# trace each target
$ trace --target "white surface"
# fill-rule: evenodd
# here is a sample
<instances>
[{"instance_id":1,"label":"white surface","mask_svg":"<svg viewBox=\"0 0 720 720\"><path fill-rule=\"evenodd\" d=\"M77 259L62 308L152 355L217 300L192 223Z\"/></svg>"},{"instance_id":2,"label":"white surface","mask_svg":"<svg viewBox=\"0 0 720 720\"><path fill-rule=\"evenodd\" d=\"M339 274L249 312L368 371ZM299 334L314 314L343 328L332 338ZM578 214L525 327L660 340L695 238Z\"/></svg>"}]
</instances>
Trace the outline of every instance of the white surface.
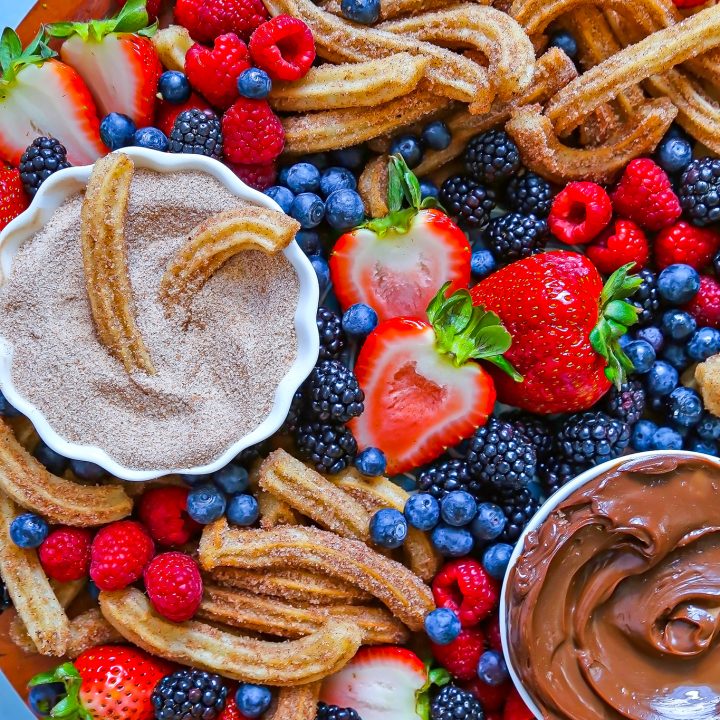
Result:
<instances>
[{"instance_id":1,"label":"white surface","mask_svg":"<svg viewBox=\"0 0 720 720\"><path fill-rule=\"evenodd\" d=\"M0 0L0 27L17 27L33 7L35 4L35 0Z\"/></svg>"},{"instance_id":2,"label":"white surface","mask_svg":"<svg viewBox=\"0 0 720 720\"><path fill-rule=\"evenodd\" d=\"M298 353L294 363L276 390L274 404L270 414L252 433L240 438L209 465L187 468L163 468L141 471L125 467L113 460L103 448L69 442L55 431L42 413L16 390L11 378L12 347L0 336L0 389L11 404L31 420L41 438L54 450L66 457L94 462L116 477L131 481L143 481L174 473L193 474L208 474L226 465L244 449L270 437L284 423L294 393L313 368L318 356L319 342L316 320L319 291L317 277L307 257L294 240L284 252L299 277L300 291L295 317ZM65 169L54 174L44 182L28 210L10 223L0 234L0 285L10 272L14 258L20 246L48 221L54 211L70 195L84 188L90 176L92 165ZM173 154L133 147L121 150L132 158L136 166L162 172L189 170L206 172L221 182L238 197L261 206L280 211L279 206L267 196L247 186L228 168L218 161L201 155Z\"/></svg>"}]
</instances>

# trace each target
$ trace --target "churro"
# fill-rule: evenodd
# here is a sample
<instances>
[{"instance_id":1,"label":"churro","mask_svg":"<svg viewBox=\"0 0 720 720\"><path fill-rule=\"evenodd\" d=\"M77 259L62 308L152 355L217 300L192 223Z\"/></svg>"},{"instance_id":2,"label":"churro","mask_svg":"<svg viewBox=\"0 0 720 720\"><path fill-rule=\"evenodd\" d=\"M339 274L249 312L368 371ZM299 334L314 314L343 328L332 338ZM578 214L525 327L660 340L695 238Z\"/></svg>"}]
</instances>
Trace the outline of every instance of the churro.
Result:
<instances>
[{"instance_id":1,"label":"churro","mask_svg":"<svg viewBox=\"0 0 720 720\"><path fill-rule=\"evenodd\" d=\"M106 644L123 643L123 637L103 616L98 608L91 608L73 618L70 623L70 639L66 655L71 658L76 658L90 648Z\"/></svg>"},{"instance_id":2,"label":"churro","mask_svg":"<svg viewBox=\"0 0 720 720\"><path fill-rule=\"evenodd\" d=\"M321 682L316 682L305 685L281 688L276 699L265 720L315 720L321 686Z\"/></svg>"},{"instance_id":3,"label":"churro","mask_svg":"<svg viewBox=\"0 0 720 720\"><path fill-rule=\"evenodd\" d=\"M402 16L415 15L426 12L447 7L449 0L381 0L379 20L387 20ZM318 3L327 11L337 15L341 15L341 4L339 0L329 0L328 2ZM494 3L489 0L477 0L478 3L484 5L493 5L497 6L497 2Z\"/></svg>"},{"instance_id":4,"label":"churro","mask_svg":"<svg viewBox=\"0 0 720 720\"><path fill-rule=\"evenodd\" d=\"M96 162L87 185L81 213L81 244L86 286L91 312L99 340L122 363L128 372L140 369L150 374L154 374L154 368L135 320L132 293L128 272L124 228L130 188L134 169L132 159L121 153L111 153Z\"/></svg>"},{"instance_id":5,"label":"churro","mask_svg":"<svg viewBox=\"0 0 720 720\"><path fill-rule=\"evenodd\" d=\"M705 407L709 412L716 416L720 416L720 355L714 355L703 362L698 364L695 370L695 379Z\"/></svg>"},{"instance_id":6,"label":"churro","mask_svg":"<svg viewBox=\"0 0 720 720\"><path fill-rule=\"evenodd\" d=\"M100 593L100 605L103 615L124 638L150 653L172 661L213 672L239 681L272 685L293 685L304 684L321 679L339 670L354 656L362 641L362 631L351 622L330 620L319 630L298 640L270 642L228 633L202 622L193 621L177 624L162 618L155 613L148 599L137 589L128 588L118 591Z\"/></svg>"},{"instance_id":7,"label":"churro","mask_svg":"<svg viewBox=\"0 0 720 720\"><path fill-rule=\"evenodd\" d=\"M434 608L433 596L421 579L401 564L376 552L360 541L341 537L329 532L309 527L281 527L269 531L249 529L230 528L225 520L219 520L204 529L200 545L200 563L207 571L221 565L249 569L288 567L315 570L357 585L377 598L398 618L412 630L418 631L422 628L425 615Z\"/></svg>"},{"instance_id":8,"label":"churro","mask_svg":"<svg viewBox=\"0 0 720 720\"><path fill-rule=\"evenodd\" d=\"M177 71L184 72L185 66L185 56L194 43L187 28L177 25L171 25L166 28L159 29L151 38L153 45L164 68Z\"/></svg>"},{"instance_id":9,"label":"churro","mask_svg":"<svg viewBox=\"0 0 720 720\"><path fill-rule=\"evenodd\" d=\"M4 421L12 431L19 444L29 452L32 453L40 442L40 439L31 422L27 417L20 415L13 417L5 417Z\"/></svg>"},{"instance_id":10,"label":"churro","mask_svg":"<svg viewBox=\"0 0 720 720\"><path fill-rule=\"evenodd\" d=\"M367 213L373 218L384 217L388 214L387 197L388 173L388 155L380 155L367 163L358 180L357 189L362 199Z\"/></svg>"}]
</instances>

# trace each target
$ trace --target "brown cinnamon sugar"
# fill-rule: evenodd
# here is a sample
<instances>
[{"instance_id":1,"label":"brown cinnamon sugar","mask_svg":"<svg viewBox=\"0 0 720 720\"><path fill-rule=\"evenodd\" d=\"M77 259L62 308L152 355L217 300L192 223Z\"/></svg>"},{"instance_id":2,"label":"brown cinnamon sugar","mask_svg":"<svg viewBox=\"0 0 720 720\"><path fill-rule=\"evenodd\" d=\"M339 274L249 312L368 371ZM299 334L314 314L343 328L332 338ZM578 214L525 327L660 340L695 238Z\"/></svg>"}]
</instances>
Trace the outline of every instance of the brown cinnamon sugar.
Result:
<instances>
[{"instance_id":1,"label":"brown cinnamon sugar","mask_svg":"<svg viewBox=\"0 0 720 720\"><path fill-rule=\"evenodd\" d=\"M84 284L80 242L81 194L68 199L51 219L18 253L10 279L0 291L0 334L14 345L13 380L18 391L41 410L55 430L70 441L103 447L114 460L133 469L180 468L209 463L270 414L276 387L295 359L297 347L293 321L299 293L298 277L284 254L271 257L255 251L242 253L227 263L194 298L191 307L192 322L184 328L184 316L167 317L157 292L165 267L194 226L212 214L244 204L214 178L199 172L163 174L137 169L132 183L126 227L129 268L138 324L157 372L151 376L139 371L130 376L96 339Z\"/></svg>"}]
</instances>

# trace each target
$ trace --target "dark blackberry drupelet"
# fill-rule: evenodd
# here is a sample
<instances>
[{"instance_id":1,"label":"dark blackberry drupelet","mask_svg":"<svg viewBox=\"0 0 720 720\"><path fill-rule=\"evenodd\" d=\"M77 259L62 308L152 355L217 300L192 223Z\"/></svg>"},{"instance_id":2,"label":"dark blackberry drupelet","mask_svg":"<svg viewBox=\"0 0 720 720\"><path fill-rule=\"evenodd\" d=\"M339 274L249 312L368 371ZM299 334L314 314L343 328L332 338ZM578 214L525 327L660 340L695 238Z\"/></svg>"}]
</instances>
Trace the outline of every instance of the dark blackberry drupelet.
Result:
<instances>
[{"instance_id":1,"label":"dark blackberry drupelet","mask_svg":"<svg viewBox=\"0 0 720 720\"><path fill-rule=\"evenodd\" d=\"M466 172L479 182L491 185L496 185L507 181L515 175L519 169L521 164L519 150L508 134L502 130L491 130L473 137L467 144L464 157Z\"/></svg>"},{"instance_id":2,"label":"dark blackberry drupelet","mask_svg":"<svg viewBox=\"0 0 720 720\"><path fill-rule=\"evenodd\" d=\"M177 117L169 137L168 151L172 153L199 154L215 158L221 160L223 156L223 140L220 120L213 112L196 109L192 109L181 112Z\"/></svg>"},{"instance_id":3,"label":"dark blackberry drupelet","mask_svg":"<svg viewBox=\"0 0 720 720\"><path fill-rule=\"evenodd\" d=\"M470 230L485 228L490 221L490 214L495 206L495 195L493 191L479 184L476 180L464 175L456 175L445 180L440 191L440 201L447 211L463 227Z\"/></svg>"},{"instance_id":4,"label":"dark blackberry drupelet","mask_svg":"<svg viewBox=\"0 0 720 720\"><path fill-rule=\"evenodd\" d=\"M547 242L548 228L546 222L531 215L527 216L514 212L491 220L485 232L485 238L494 257L500 262L507 262L529 256L542 250Z\"/></svg>"},{"instance_id":5,"label":"dark blackberry drupelet","mask_svg":"<svg viewBox=\"0 0 720 720\"><path fill-rule=\"evenodd\" d=\"M546 420L538 416L523 413L517 416L510 418L509 422L531 442L535 448L538 463L550 454L553 446L553 433L552 428L548 425Z\"/></svg>"},{"instance_id":6,"label":"dark blackberry drupelet","mask_svg":"<svg viewBox=\"0 0 720 720\"><path fill-rule=\"evenodd\" d=\"M302 388L300 388L294 394L288 414L281 430L285 432L294 432L304 416L305 412L305 396Z\"/></svg>"},{"instance_id":7,"label":"dark blackberry drupelet","mask_svg":"<svg viewBox=\"0 0 720 720\"><path fill-rule=\"evenodd\" d=\"M220 676L196 669L182 669L163 677L155 688L151 698L157 720L186 720L190 718L197 718L201 720L213 720L219 716L225 706L228 692L228 688Z\"/></svg>"},{"instance_id":8,"label":"dark blackberry drupelet","mask_svg":"<svg viewBox=\"0 0 720 720\"><path fill-rule=\"evenodd\" d=\"M471 494L478 501L485 497L485 484L472 478L466 460L452 459L432 465L421 472L417 478L418 490L433 495L436 499L440 499L448 493L457 490L464 490Z\"/></svg>"},{"instance_id":9,"label":"dark blackberry drupelet","mask_svg":"<svg viewBox=\"0 0 720 720\"><path fill-rule=\"evenodd\" d=\"M621 386L620 390L613 386L599 403L599 408L612 417L620 420L630 425L634 425L641 417L645 409L646 403L646 395L641 382L637 380L629 380Z\"/></svg>"},{"instance_id":10,"label":"dark blackberry drupelet","mask_svg":"<svg viewBox=\"0 0 720 720\"><path fill-rule=\"evenodd\" d=\"M0 614L11 607L12 607L12 601L9 595L7 587L2 579L0 577Z\"/></svg>"},{"instance_id":11,"label":"dark blackberry drupelet","mask_svg":"<svg viewBox=\"0 0 720 720\"><path fill-rule=\"evenodd\" d=\"M443 687L433 700L431 706L431 720L484 720L485 716L481 703L471 692L463 690L452 684Z\"/></svg>"},{"instance_id":12,"label":"dark blackberry drupelet","mask_svg":"<svg viewBox=\"0 0 720 720\"><path fill-rule=\"evenodd\" d=\"M331 474L335 474L351 464L357 453L357 444L350 430L342 425L314 422L304 422L299 425L295 434L296 443L299 451L302 455L312 461L316 469L320 472Z\"/></svg>"},{"instance_id":13,"label":"dark blackberry drupelet","mask_svg":"<svg viewBox=\"0 0 720 720\"><path fill-rule=\"evenodd\" d=\"M317 312L317 324L320 340L319 362L326 359L335 359L339 358L346 346L346 337L342 327L341 318L334 312L324 307L320 307Z\"/></svg>"},{"instance_id":14,"label":"dark blackberry drupelet","mask_svg":"<svg viewBox=\"0 0 720 720\"><path fill-rule=\"evenodd\" d=\"M42 136L35 139L27 148L20 158L19 170L24 187L29 196L33 197L43 182L51 175L57 171L71 166L67 159L67 150L57 139Z\"/></svg>"},{"instance_id":15,"label":"dark blackberry drupelet","mask_svg":"<svg viewBox=\"0 0 720 720\"><path fill-rule=\"evenodd\" d=\"M362 720L358 714L357 711L352 708L344 708L334 705L329 705L323 702L318 702L316 717L316 720Z\"/></svg>"},{"instance_id":16,"label":"dark blackberry drupelet","mask_svg":"<svg viewBox=\"0 0 720 720\"><path fill-rule=\"evenodd\" d=\"M314 415L318 420L345 423L354 417L361 415L364 409L364 393L360 388L353 372L340 362L336 360L323 360L314 368L305 384L305 391L309 407Z\"/></svg>"},{"instance_id":17,"label":"dark blackberry drupelet","mask_svg":"<svg viewBox=\"0 0 720 720\"><path fill-rule=\"evenodd\" d=\"M260 457L264 457L269 452L269 445L268 441L263 441L242 450L233 461L247 467Z\"/></svg>"},{"instance_id":18,"label":"dark blackberry drupelet","mask_svg":"<svg viewBox=\"0 0 720 720\"><path fill-rule=\"evenodd\" d=\"M575 477L586 468L581 468L556 458L549 458L538 463L537 475L546 498L550 496L557 490Z\"/></svg>"},{"instance_id":19,"label":"dark blackberry drupelet","mask_svg":"<svg viewBox=\"0 0 720 720\"><path fill-rule=\"evenodd\" d=\"M490 496L490 501L500 506L507 519L506 525L501 535L497 538L497 542L515 543L531 519L540 507L541 502L533 496L528 488L513 490L508 490L496 493Z\"/></svg>"},{"instance_id":20,"label":"dark blackberry drupelet","mask_svg":"<svg viewBox=\"0 0 720 720\"><path fill-rule=\"evenodd\" d=\"M653 322L660 310L660 298L657 289L657 276L652 270L645 269L636 273L643 281L634 294L628 300L641 310L638 319L637 324L641 326L649 324Z\"/></svg>"},{"instance_id":21,"label":"dark blackberry drupelet","mask_svg":"<svg viewBox=\"0 0 720 720\"><path fill-rule=\"evenodd\" d=\"M628 424L601 412L590 412L569 415L560 427L556 439L558 456L571 463L587 467L618 457L629 444L630 433Z\"/></svg>"},{"instance_id":22,"label":"dark blackberry drupelet","mask_svg":"<svg viewBox=\"0 0 720 720\"><path fill-rule=\"evenodd\" d=\"M485 426L478 428L469 440L466 458L471 475L476 479L500 489L514 489L524 487L533 479L536 471L537 457L534 445L526 436L510 423L491 417Z\"/></svg>"},{"instance_id":23,"label":"dark blackberry drupelet","mask_svg":"<svg viewBox=\"0 0 720 720\"><path fill-rule=\"evenodd\" d=\"M550 184L544 179L532 172L527 172L521 176L513 178L508 185L506 192L507 201L511 209L526 215L534 215L540 218L548 217L552 203L552 189Z\"/></svg>"},{"instance_id":24,"label":"dark blackberry drupelet","mask_svg":"<svg viewBox=\"0 0 720 720\"><path fill-rule=\"evenodd\" d=\"M682 176L678 193L681 205L685 213L695 225L705 226L720 220L720 159L704 158L694 160L689 164Z\"/></svg>"}]
</instances>

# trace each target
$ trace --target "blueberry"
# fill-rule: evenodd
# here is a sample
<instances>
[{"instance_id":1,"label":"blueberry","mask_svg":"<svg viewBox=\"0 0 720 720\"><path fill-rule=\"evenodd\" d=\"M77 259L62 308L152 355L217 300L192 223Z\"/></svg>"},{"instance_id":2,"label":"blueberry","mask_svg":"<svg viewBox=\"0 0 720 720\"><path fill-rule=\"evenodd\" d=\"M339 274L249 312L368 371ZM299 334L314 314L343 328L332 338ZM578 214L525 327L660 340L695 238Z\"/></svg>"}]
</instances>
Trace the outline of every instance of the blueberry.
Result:
<instances>
[{"instance_id":1,"label":"blueberry","mask_svg":"<svg viewBox=\"0 0 720 720\"><path fill-rule=\"evenodd\" d=\"M343 315L342 320L342 327L347 335L361 338L367 336L378 325L378 315L371 307L363 303L358 303L349 307Z\"/></svg>"},{"instance_id":2,"label":"blueberry","mask_svg":"<svg viewBox=\"0 0 720 720\"><path fill-rule=\"evenodd\" d=\"M557 47L563 51L566 55L572 59L576 58L578 51L577 43L573 35L566 31L560 31L553 34L550 39L550 46Z\"/></svg>"},{"instance_id":3,"label":"blueberry","mask_svg":"<svg viewBox=\"0 0 720 720\"><path fill-rule=\"evenodd\" d=\"M158 81L158 90L164 101L173 104L180 104L184 103L190 98L191 92L191 86L185 74L179 71L170 70L163 72Z\"/></svg>"},{"instance_id":4,"label":"blueberry","mask_svg":"<svg viewBox=\"0 0 720 720\"><path fill-rule=\"evenodd\" d=\"M33 453L36 458L49 472L55 475L62 476L69 465L69 460L52 449L41 440Z\"/></svg>"},{"instance_id":5,"label":"blueberry","mask_svg":"<svg viewBox=\"0 0 720 720\"><path fill-rule=\"evenodd\" d=\"M695 429L695 431L700 438L709 441L715 441L720 440L720 418L717 417L705 411Z\"/></svg>"},{"instance_id":6,"label":"blueberry","mask_svg":"<svg viewBox=\"0 0 720 720\"><path fill-rule=\"evenodd\" d=\"M334 164L353 170L361 170L364 165L367 152L365 146L360 145L333 151L331 154L331 158Z\"/></svg>"},{"instance_id":7,"label":"blueberry","mask_svg":"<svg viewBox=\"0 0 720 720\"><path fill-rule=\"evenodd\" d=\"M0 391L0 417L12 417L19 416L21 413L14 408Z\"/></svg>"},{"instance_id":8,"label":"blueberry","mask_svg":"<svg viewBox=\"0 0 720 720\"><path fill-rule=\"evenodd\" d=\"M231 463L213 474L212 478L215 484L225 493L230 495L245 492L249 486L249 477L248 472L243 466Z\"/></svg>"},{"instance_id":9,"label":"blueberry","mask_svg":"<svg viewBox=\"0 0 720 720\"><path fill-rule=\"evenodd\" d=\"M683 439L679 432L669 427L659 427L653 435L651 443L651 449L656 450L681 450L683 443Z\"/></svg>"},{"instance_id":10,"label":"blueberry","mask_svg":"<svg viewBox=\"0 0 720 720\"><path fill-rule=\"evenodd\" d=\"M295 239L303 252L308 256L319 255L322 253L322 248L319 235L316 231L310 230L301 230L296 234Z\"/></svg>"},{"instance_id":11,"label":"blueberry","mask_svg":"<svg viewBox=\"0 0 720 720\"><path fill-rule=\"evenodd\" d=\"M671 365L664 361L660 360L653 363L647 375L646 379L648 392L652 395L659 396L669 395L672 390L677 386L679 378L677 370Z\"/></svg>"},{"instance_id":12,"label":"blueberry","mask_svg":"<svg viewBox=\"0 0 720 720\"><path fill-rule=\"evenodd\" d=\"M91 482L96 482L105 477L107 473L103 468L96 464L88 461L74 459L70 461L70 468L73 473L78 479Z\"/></svg>"},{"instance_id":13,"label":"blueberry","mask_svg":"<svg viewBox=\"0 0 720 720\"><path fill-rule=\"evenodd\" d=\"M337 190L345 189L354 190L357 188L357 182L355 177L351 171L343 167L330 167L322 173L320 181L320 191L323 196L327 197Z\"/></svg>"},{"instance_id":14,"label":"blueberry","mask_svg":"<svg viewBox=\"0 0 720 720\"><path fill-rule=\"evenodd\" d=\"M211 475L201 475L181 474L180 477L188 486L192 487L196 487L202 485L208 484L212 484L213 479Z\"/></svg>"},{"instance_id":15,"label":"blueberry","mask_svg":"<svg viewBox=\"0 0 720 720\"><path fill-rule=\"evenodd\" d=\"M720 352L720 331L716 329L708 327L703 327L696 332L690 340L687 346L688 355L693 359L699 361L703 361L712 356Z\"/></svg>"},{"instance_id":16,"label":"blueberry","mask_svg":"<svg viewBox=\"0 0 720 720\"><path fill-rule=\"evenodd\" d=\"M439 608L427 614L424 621L425 630L430 640L434 643L440 645L446 645L454 641L460 633L461 629L461 624L459 619L453 611L447 608Z\"/></svg>"},{"instance_id":17,"label":"blueberry","mask_svg":"<svg viewBox=\"0 0 720 720\"><path fill-rule=\"evenodd\" d=\"M442 150L448 147L451 141L451 134L446 124L442 121L437 120L430 123L424 127L421 133L421 141L424 147L435 150Z\"/></svg>"},{"instance_id":18,"label":"blueberry","mask_svg":"<svg viewBox=\"0 0 720 720\"><path fill-rule=\"evenodd\" d=\"M325 210L325 217L326 221L331 228L340 231L348 230L361 224L365 218L365 211L363 202L360 196L355 190L347 189L341 189L334 192L329 195L326 201Z\"/></svg>"},{"instance_id":19,"label":"blueberry","mask_svg":"<svg viewBox=\"0 0 720 720\"><path fill-rule=\"evenodd\" d=\"M355 466L360 473L367 476L374 477L383 475L386 469L387 463L385 455L380 449L373 447L368 447L358 454L355 460Z\"/></svg>"},{"instance_id":20,"label":"blueberry","mask_svg":"<svg viewBox=\"0 0 720 720\"><path fill-rule=\"evenodd\" d=\"M662 270L658 277L657 284L658 293L665 302L671 305L682 305L693 299L700 287L700 278L698 272L689 265L681 264L673 264Z\"/></svg>"},{"instance_id":21,"label":"blueberry","mask_svg":"<svg viewBox=\"0 0 720 720\"><path fill-rule=\"evenodd\" d=\"M348 19L355 22L367 25L373 25L378 19L380 11L380 0L341 0L341 11L343 16Z\"/></svg>"},{"instance_id":22,"label":"blueberry","mask_svg":"<svg viewBox=\"0 0 720 720\"><path fill-rule=\"evenodd\" d=\"M682 340L689 337L695 332L697 324L695 320L689 313L675 309L665 311L661 319L661 328L666 337L676 340Z\"/></svg>"},{"instance_id":23,"label":"blueberry","mask_svg":"<svg viewBox=\"0 0 720 720\"><path fill-rule=\"evenodd\" d=\"M512 546L506 543L496 543L486 548L482 556L481 562L486 571L494 578L498 579L502 579L508 566L513 549Z\"/></svg>"},{"instance_id":24,"label":"blueberry","mask_svg":"<svg viewBox=\"0 0 720 720\"><path fill-rule=\"evenodd\" d=\"M713 456L717 456L718 452L717 444L715 442L698 438L691 438L685 445L686 449L696 452L704 453Z\"/></svg>"},{"instance_id":25,"label":"blueberry","mask_svg":"<svg viewBox=\"0 0 720 720\"><path fill-rule=\"evenodd\" d=\"M370 523L370 536L372 541L379 546L393 549L401 546L406 539L408 528L404 515L395 509L385 508L376 512L372 517Z\"/></svg>"},{"instance_id":26,"label":"blueberry","mask_svg":"<svg viewBox=\"0 0 720 720\"><path fill-rule=\"evenodd\" d=\"M623 334L618 338L618 342L620 346L623 350L633 341L633 338L627 334Z\"/></svg>"},{"instance_id":27,"label":"blueberry","mask_svg":"<svg viewBox=\"0 0 720 720\"><path fill-rule=\"evenodd\" d=\"M226 500L224 495L215 485L209 484L193 487L188 495L187 502L187 511L192 519L201 524L208 524L222 517L226 509Z\"/></svg>"},{"instance_id":28,"label":"blueberry","mask_svg":"<svg viewBox=\"0 0 720 720\"><path fill-rule=\"evenodd\" d=\"M468 530L461 528L451 526L441 523L432 530L431 541L440 554L447 557L458 557L466 555L472 550L474 543L474 538Z\"/></svg>"},{"instance_id":29,"label":"blueberry","mask_svg":"<svg viewBox=\"0 0 720 720\"><path fill-rule=\"evenodd\" d=\"M661 353L661 357L675 368L679 373L689 365L689 360L686 347L681 345L672 343L665 346Z\"/></svg>"},{"instance_id":30,"label":"blueberry","mask_svg":"<svg viewBox=\"0 0 720 720\"><path fill-rule=\"evenodd\" d=\"M439 195L439 189L436 184L429 180L424 179L419 182L420 188L421 200L430 197L438 199Z\"/></svg>"},{"instance_id":31,"label":"blueberry","mask_svg":"<svg viewBox=\"0 0 720 720\"><path fill-rule=\"evenodd\" d=\"M29 689L28 696L28 703L34 713L41 717L49 717L51 712L54 707L66 694L65 686L63 682L54 682L34 686Z\"/></svg>"},{"instance_id":32,"label":"blueberry","mask_svg":"<svg viewBox=\"0 0 720 720\"><path fill-rule=\"evenodd\" d=\"M100 124L100 135L103 142L110 150L116 150L120 148L132 145L136 128L134 123L131 118L126 115L113 112L104 117Z\"/></svg>"},{"instance_id":33,"label":"blueberry","mask_svg":"<svg viewBox=\"0 0 720 720\"><path fill-rule=\"evenodd\" d=\"M655 352L652 346L647 342L643 340L636 340L629 343L624 349L627 356L633 365L635 373L642 374L648 372L656 358Z\"/></svg>"},{"instance_id":34,"label":"blueberry","mask_svg":"<svg viewBox=\"0 0 720 720\"><path fill-rule=\"evenodd\" d=\"M476 515L471 524L471 531L475 538L480 541L488 541L493 540L501 534L505 527L507 520L502 508L492 503L485 502L478 505Z\"/></svg>"},{"instance_id":35,"label":"blueberry","mask_svg":"<svg viewBox=\"0 0 720 720\"><path fill-rule=\"evenodd\" d=\"M284 166L279 168L277 176L277 183L283 186L287 186L287 175L291 166Z\"/></svg>"},{"instance_id":36,"label":"blueberry","mask_svg":"<svg viewBox=\"0 0 720 720\"><path fill-rule=\"evenodd\" d=\"M471 272L474 278L479 279L485 277L495 271L497 267L497 263L492 253L489 250L481 249L473 252L471 258Z\"/></svg>"},{"instance_id":37,"label":"blueberry","mask_svg":"<svg viewBox=\"0 0 720 720\"><path fill-rule=\"evenodd\" d=\"M133 139L133 145L140 147L165 152L168 148L168 138L162 131L154 127L146 127L138 129L134 134Z\"/></svg>"},{"instance_id":38,"label":"blueberry","mask_svg":"<svg viewBox=\"0 0 720 720\"><path fill-rule=\"evenodd\" d=\"M691 143L687 139L679 137L669 137L666 135L656 149L657 162L663 170L670 174L678 173L686 169L692 159L693 152Z\"/></svg>"},{"instance_id":39,"label":"blueberry","mask_svg":"<svg viewBox=\"0 0 720 720\"><path fill-rule=\"evenodd\" d=\"M417 166L422 160L422 149L418 138L412 135L405 135L399 136L393 140L390 146L390 154L394 155L397 154L401 155L408 167L413 168Z\"/></svg>"},{"instance_id":40,"label":"blueberry","mask_svg":"<svg viewBox=\"0 0 720 720\"><path fill-rule=\"evenodd\" d=\"M237 707L241 714L249 718L256 718L263 714L268 708L272 700L272 695L270 689L264 686L249 684L240 684L237 690L235 698Z\"/></svg>"},{"instance_id":41,"label":"blueberry","mask_svg":"<svg viewBox=\"0 0 720 720\"><path fill-rule=\"evenodd\" d=\"M26 549L38 548L46 538L49 532L49 525L45 519L33 513L25 513L16 517L11 524L9 534L11 539L16 546Z\"/></svg>"},{"instance_id":42,"label":"blueberry","mask_svg":"<svg viewBox=\"0 0 720 720\"><path fill-rule=\"evenodd\" d=\"M652 438L658 427L654 422L646 419L641 419L633 427L631 435L631 445L635 450L640 452L652 449Z\"/></svg>"},{"instance_id":43,"label":"blueberry","mask_svg":"<svg viewBox=\"0 0 720 720\"><path fill-rule=\"evenodd\" d=\"M268 188L263 192L278 204L284 213L289 214L294 198L294 194L287 188L280 185L276 185Z\"/></svg>"},{"instance_id":44,"label":"blueberry","mask_svg":"<svg viewBox=\"0 0 720 720\"><path fill-rule=\"evenodd\" d=\"M316 193L320 187L320 171L312 164L305 162L300 162L291 166L288 171L285 184L289 190L296 194L305 193Z\"/></svg>"},{"instance_id":45,"label":"blueberry","mask_svg":"<svg viewBox=\"0 0 720 720\"><path fill-rule=\"evenodd\" d=\"M317 277L320 291L322 293L330 286L330 273L328 264L326 260L319 256L315 255L309 258Z\"/></svg>"},{"instance_id":46,"label":"blueberry","mask_svg":"<svg viewBox=\"0 0 720 720\"><path fill-rule=\"evenodd\" d=\"M468 492L461 490L457 490L448 493L441 499L441 518L448 524L457 527L462 527L469 524L473 519L477 511L477 504L473 496Z\"/></svg>"},{"instance_id":47,"label":"blueberry","mask_svg":"<svg viewBox=\"0 0 720 720\"><path fill-rule=\"evenodd\" d=\"M647 342L652 346L656 353L659 353L663 346L664 342L664 338L660 328L653 326L648 326L638 330L635 335L635 339L639 340L643 340Z\"/></svg>"},{"instance_id":48,"label":"blueberry","mask_svg":"<svg viewBox=\"0 0 720 720\"><path fill-rule=\"evenodd\" d=\"M440 520L440 506L436 498L428 493L418 493L410 496L406 502L404 509L404 514L409 525L422 531L428 531L434 528Z\"/></svg>"},{"instance_id":49,"label":"blueberry","mask_svg":"<svg viewBox=\"0 0 720 720\"><path fill-rule=\"evenodd\" d=\"M270 77L265 71L255 67L251 67L243 71L239 76L237 82L238 91L241 96L252 99L263 99L268 96L272 88L272 83Z\"/></svg>"},{"instance_id":50,"label":"blueberry","mask_svg":"<svg viewBox=\"0 0 720 720\"><path fill-rule=\"evenodd\" d=\"M507 666L501 653L494 650L486 650L480 657L477 668L477 674L480 680L488 685L495 686L499 685L506 681L509 676Z\"/></svg>"},{"instance_id":51,"label":"blueberry","mask_svg":"<svg viewBox=\"0 0 720 720\"><path fill-rule=\"evenodd\" d=\"M321 198L314 193L304 192L295 197L291 206L289 214L299 222L302 228L307 229L312 229L322 222L325 212L325 206Z\"/></svg>"},{"instance_id":52,"label":"blueberry","mask_svg":"<svg viewBox=\"0 0 720 720\"><path fill-rule=\"evenodd\" d=\"M699 395L691 388L681 386L676 388L670 393L668 401L669 418L672 422L684 427L691 427L700 421L703 411L703 404Z\"/></svg>"},{"instance_id":53,"label":"blueberry","mask_svg":"<svg viewBox=\"0 0 720 720\"><path fill-rule=\"evenodd\" d=\"M237 494L232 496L227 504L227 509L226 514L228 522L235 525L242 526L249 526L255 523L259 516L259 508L257 500L252 495L246 494Z\"/></svg>"}]
</instances>

